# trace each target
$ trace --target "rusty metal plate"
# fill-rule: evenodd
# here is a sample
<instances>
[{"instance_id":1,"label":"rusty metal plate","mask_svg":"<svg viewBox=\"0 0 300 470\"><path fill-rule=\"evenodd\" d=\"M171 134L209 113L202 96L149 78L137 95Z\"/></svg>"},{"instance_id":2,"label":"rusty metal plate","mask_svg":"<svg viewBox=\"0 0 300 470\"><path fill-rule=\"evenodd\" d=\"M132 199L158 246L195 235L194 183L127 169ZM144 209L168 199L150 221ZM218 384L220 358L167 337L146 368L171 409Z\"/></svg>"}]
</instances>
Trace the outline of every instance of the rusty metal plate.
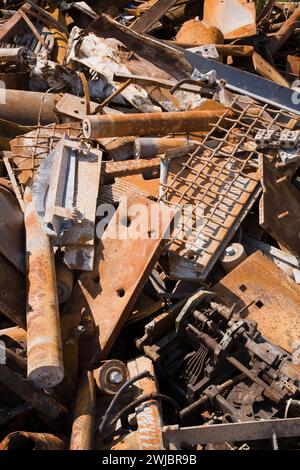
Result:
<instances>
[{"instance_id":1,"label":"rusty metal plate","mask_svg":"<svg viewBox=\"0 0 300 470\"><path fill-rule=\"evenodd\" d=\"M96 249L94 270L89 273L83 273L74 289L73 294L67 307L67 311L81 311L83 318L93 319L95 326L95 335L83 341L82 354L83 362L95 364L106 358L112 346L128 317L149 275L161 253L164 241L164 237L172 219L173 211L163 205L159 205L141 196L134 194L122 200L118 209L108 225ZM149 225L151 208L158 210L158 222L155 233ZM146 218L133 214L136 205L146 212ZM120 230L126 235L122 239L116 236L115 229ZM129 218L122 215L133 213ZM135 234L138 229L140 235ZM126 213L126 204L128 209Z\"/></svg>"},{"instance_id":2,"label":"rusty metal plate","mask_svg":"<svg viewBox=\"0 0 300 470\"><path fill-rule=\"evenodd\" d=\"M233 39L250 36L256 34L256 5L254 1L242 0L205 0L204 5L204 21L210 25L218 28L223 34L225 39Z\"/></svg>"},{"instance_id":3,"label":"rusty metal plate","mask_svg":"<svg viewBox=\"0 0 300 470\"><path fill-rule=\"evenodd\" d=\"M260 202L260 225L274 237L278 241L295 255L300 256L300 193L292 183L288 177L284 177L281 171L275 168L274 162L270 162L266 157L260 157L260 168L262 180L263 191L263 195Z\"/></svg>"},{"instance_id":4,"label":"rusty metal plate","mask_svg":"<svg viewBox=\"0 0 300 470\"><path fill-rule=\"evenodd\" d=\"M157 400L150 400L137 407L135 411L138 429L135 432L128 435L111 448L113 450L164 450L162 435L162 414L160 404ZM156 381L149 378L143 378L135 383L134 387L132 387L132 399L134 400L143 395L158 393ZM131 378L147 370L155 377L154 367L152 361L143 356L127 364Z\"/></svg>"},{"instance_id":5,"label":"rusty metal plate","mask_svg":"<svg viewBox=\"0 0 300 470\"><path fill-rule=\"evenodd\" d=\"M256 252L247 259L219 282L214 288L224 299L230 305L237 302L237 308L243 308L253 302L251 306L247 308L243 314L247 318L257 322L259 331L268 339L289 352L292 352L292 344L299 339L300 333L300 287L290 279L271 261L260 252Z\"/></svg>"}]
</instances>

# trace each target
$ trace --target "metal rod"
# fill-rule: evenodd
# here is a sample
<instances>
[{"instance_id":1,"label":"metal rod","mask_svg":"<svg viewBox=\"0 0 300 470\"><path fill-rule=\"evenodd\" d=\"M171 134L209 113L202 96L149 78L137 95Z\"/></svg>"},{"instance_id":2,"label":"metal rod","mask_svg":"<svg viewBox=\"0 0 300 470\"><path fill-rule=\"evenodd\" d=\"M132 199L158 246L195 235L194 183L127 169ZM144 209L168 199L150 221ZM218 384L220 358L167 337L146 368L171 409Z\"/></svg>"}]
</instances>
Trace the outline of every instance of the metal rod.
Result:
<instances>
[{"instance_id":1,"label":"metal rod","mask_svg":"<svg viewBox=\"0 0 300 470\"><path fill-rule=\"evenodd\" d=\"M56 386L63 380L64 374L58 300L56 282L55 268L53 252L49 239L40 224L36 210L32 201L31 190L25 192L25 215L26 245L28 264L28 285L27 327L28 373L28 379L38 387L47 388Z\"/></svg>"},{"instance_id":2,"label":"metal rod","mask_svg":"<svg viewBox=\"0 0 300 470\"><path fill-rule=\"evenodd\" d=\"M84 137L88 139L108 137L128 136L137 135L141 136L162 135L177 132L186 133L196 131L209 131L212 123L223 114L224 110L217 109L213 111L206 110L160 113L148 113L113 115L87 116L83 121L83 131Z\"/></svg>"}]
</instances>

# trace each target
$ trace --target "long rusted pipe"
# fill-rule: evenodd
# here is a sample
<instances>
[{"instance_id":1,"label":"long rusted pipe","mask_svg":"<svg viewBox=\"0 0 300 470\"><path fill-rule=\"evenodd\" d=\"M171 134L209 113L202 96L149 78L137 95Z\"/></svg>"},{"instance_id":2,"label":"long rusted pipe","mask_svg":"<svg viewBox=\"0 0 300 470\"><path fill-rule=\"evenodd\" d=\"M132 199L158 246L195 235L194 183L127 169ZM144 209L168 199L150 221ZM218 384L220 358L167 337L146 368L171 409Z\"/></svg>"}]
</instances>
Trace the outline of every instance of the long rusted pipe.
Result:
<instances>
[{"instance_id":1,"label":"long rusted pipe","mask_svg":"<svg viewBox=\"0 0 300 470\"><path fill-rule=\"evenodd\" d=\"M93 450L94 430L95 406L95 384L93 374L91 371L83 371L79 382L76 400L70 445L70 450Z\"/></svg>"},{"instance_id":2,"label":"long rusted pipe","mask_svg":"<svg viewBox=\"0 0 300 470\"><path fill-rule=\"evenodd\" d=\"M282 26L276 34L269 42L268 46L269 52L274 56L277 52L293 33L296 28L300 27L300 7L298 7L290 17L284 22Z\"/></svg>"},{"instance_id":3,"label":"long rusted pipe","mask_svg":"<svg viewBox=\"0 0 300 470\"><path fill-rule=\"evenodd\" d=\"M55 105L61 97L57 94L45 93L29 91L2 89L0 96L2 97L0 109L0 118L20 125L29 126L33 126L37 125L39 120L41 125L53 123L57 121L57 116L55 113Z\"/></svg>"},{"instance_id":4,"label":"long rusted pipe","mask_svg":"<svg viewBox=\"0 0 300 470\"><path fill-rule=\"evenodd\" d=\"M189 111L179 112L157 113L124 114L120 115L93 115L87 116L83 121L83 129L84 137L90 139L108 137L129 136L136 135L140 136L163 135L173 133L185 133L197 131L207 131L211 129L211 124L216 122L217 119L224 113L223 109L217 109L213 111L209 110Z\"/></svg>"},{"instance_id":5,"label":"long rusted pipe","mask_svg":"<svg viewBox=\"0 0 300 470\"><path fill-rule=\"evenodd\" d=\"M27 319L28 379L38 387L49 388L57 385L63 380L64 374L61 333L57 291L54 258L53 251L48 237L40 224L36 210L32 201L31 191L25 191L25 220L28 273L28 294Z\"/></svg>"}]
</instances>

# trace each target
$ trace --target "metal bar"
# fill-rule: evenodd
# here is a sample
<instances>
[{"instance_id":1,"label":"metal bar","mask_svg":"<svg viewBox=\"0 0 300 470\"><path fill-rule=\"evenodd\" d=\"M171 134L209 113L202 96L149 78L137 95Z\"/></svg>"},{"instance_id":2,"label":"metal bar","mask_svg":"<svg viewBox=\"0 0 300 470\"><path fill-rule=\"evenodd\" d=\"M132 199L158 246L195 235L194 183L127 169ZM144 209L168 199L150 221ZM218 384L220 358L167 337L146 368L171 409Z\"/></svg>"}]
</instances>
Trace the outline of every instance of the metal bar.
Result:
<instances>
[{"instance_id":1,"label":"metal bar","mask_svg":"<svg viewBox=\"0 0 300 470\"><path fill-rule=\"evenodd\" d=\"M180 444L191 445L214 443L233 442L239 442L257 440L266 440L272 438L272 433L275 431L278 438L287 437L295 437L300 436L300 418L290 418L288 419L278 419L255 421L234 423L210 425L206 425L197 427L191 427L181 428L178 426L167 426L163 427L163 432L165 440L170 444L174 444L176 448L180 448Z\"/></svg>"},{"instance_id":2,"label":"metal bar","mask_svg":"<svg viewBox=\"0 0 300 470\"><path fill-rule=\"evenodd\" d=\"M197 54L181 49L184 53L186 60L204 75L213 69L217 72L218 79L222 79L226 81L226 88L242 95L247 95L255 99L282 109L300 115L300 106L294 98L294 90L277 84L271 81L253 74L221 63L212 59L202 57Z\"/></svg>"},{"instance_id":3,"label":"metal bar","mask_svg":"<svg viewBox=\"0 0 300 470\"><path fill-rule=\"evenodd\" d=\"M70 445L70 450L93 450L94 430L95 408L96 401L95 390L95 384L93 374L91 371L83 371L79 381L74 414Z\"/></svg>"},{"instance_id":4,"label":"metal bar","mask_svg":"<svg viewBox=\"0 0 300 470\"><path fill-rule=\"evenodd\" d=\"M25 212L26 246L28 261L28 293L27 322L28 342L27 346L28 356L28 379L37 386L41 388L47 388L56 386L63 380L64 374L58 300L57 291L54 258L53 251L48 237L40 224L37 213L31 198L31 190L25 196Z\"/></svg>"},{"instance_id":5,"label":"metal bar","mask_svg":"<svg viewBox=\"0 0 300 470\"><path fill-rule=\"evenodd\" d=\"M186 133L196 131L208 131L213 123L223 114L224 110L217 109L213 111L207 110L191 111L160 113L150 113L111 115L87 116L83 121L83 133L85 138L90 139L104 137L130 136L138 134L139 136L160 135L176 132L182 132Z\"/></svg>"}]
</instances>

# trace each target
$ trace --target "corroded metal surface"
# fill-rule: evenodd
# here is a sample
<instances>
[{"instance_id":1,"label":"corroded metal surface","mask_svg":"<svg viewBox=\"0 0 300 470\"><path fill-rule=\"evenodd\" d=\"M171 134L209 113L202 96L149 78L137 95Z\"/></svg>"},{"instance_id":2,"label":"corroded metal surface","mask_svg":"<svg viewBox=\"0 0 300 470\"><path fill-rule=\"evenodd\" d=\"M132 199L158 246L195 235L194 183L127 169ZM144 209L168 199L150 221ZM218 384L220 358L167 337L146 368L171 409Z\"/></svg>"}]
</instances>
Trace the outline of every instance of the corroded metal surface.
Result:
<instances>
[{"instance_id":1,"label":"corroded metal surface","mask_svg":"<svg viewBox=\"0 0 300 470\"><path fill-rule=\"evenodd\" d=\"M75 406L70 445L70 450L93 450L95 409L95 386L93 373L89 371L83 371L79 380Z\"/></svg>"},{"instance_id":2,"label":"corroded metal surface","mask_svg":"<svg viewBox=\"0 0 300 470\"><path fill-rule=\"evenodd\" d=\"M300 231L300 222L299 218L300 204L299 190L292 184L292 178L284 175L283 173L274 167L275 161L271 162L265 157L261 157L260 162L260 166L263 190L263 194L260 203L260 225L275 238L279 242L294 254L300 256L300 241L299 237Z\"/></svg>"},{"instance_id":3,"label":"corroded metal surface","mask_svg":"<svg viewBox=\"0 0 300 470\"><path fill-rule=\"evenodd\" d=\"M83 133L86 138L96 138L124 136L130 136L135 135L138 131L139 136L147 136L155 134L162 135L175 132L182 132L186 133L194 131L208 131L212 123L216 121L222 114L221 110L210 111L208 110L200 110L198 111L172 112L164 113L150 113L118 115L87 116L83 121Z\"/></svg>"},{"instance_id":4,"label":"corroded metal surface","mask_svg":"<svg viewBox=\"0 0 300 470\"><path fill-rule=\"evenodd\" d=\"M220 29L223 32L225 39L233 39L241 37L250 36L256 34L256 6L254 1L240 0L205 0L204 5L204 19L208 24L213 25Z\"/></svg>"},{"instance_id":5,"label":"corroded metal surface","mask_svg":"<svg viewBox=\"0 0 300 470\"><path fill-rule=\"evenodd\" d=\"M62 381L64 374L58 301L53 250L48 237L43 230L39 222L37 213L31 198L31 191L26 196L25 220L26 234L26 246L28 261L28 278L29 282L28 289L27 323L28 343L28 379L39 387L44 388L53 387Z\"/></svg>"},{"instance_id":6,"label":"corroded metal surface","mask_svg":"<svg viewBox=\"0 0 300 470\"><path fill-rule=\"evenodd\" d=\"M237 302L237 310L247 307L243 314L246 318L257 322L260 332L274 343L278 345L289 352L292 352L292 344L299 339L300 325L299 308L300 310L300 287L291 280L273 263L260 252L258 252L252 255L225 277L215 286L215 290L232 304Z\"/></svg>"},{"instance_id":7,"label":"corroded metal surface","mask_svg":"<svg viewBox=\"0 0 300 470\"><path fill-rule=\"evenodd\" d=\"M129 315L139 295L148 276L161 253L165 234L169 228L173 215L173 211L161 205L159 206L143 197L133 194L120 204L119 208L104 233L95 254L95 263L94 270L90 273L83 273L74 289L72 297L67 307L67 311L78 310L86 318L94 319L95 327L94 341L87 339L82 351L83 355L89 357L89 361L97 364L99 360L105 359ZM150 220L151 207L158 211L156 233L151 233ZM137 212L133 213L139 207L146 212L146 218L139 216ZM127 233L128 238L115 236L123 230L123 234ZM122 214L132 214L130 218L123 218ZM126 213L126 203L128 208Z\"/></svg>"},{"instance_id":8,"label":"corroded metal surface","mask_svg":"<svg viewBox=\"0 0 300 470\"><path fill-rule=\"evenodd\" d=\"M153 399L144 402L135 409L138 430L126 436L117 444L113 448L113 450L142 450L146 451L155 450L164 450L162 431L162 413L160 404L157 400ZM146 370L153 375L154 379L144 378L138 381L132 391L132 398L133 400L144 395L153 394L157 393L158 391L153 364L151 360L143 356L135 360L128 363L128 367L131 378Z\"/></svg>"}]
</instances>

